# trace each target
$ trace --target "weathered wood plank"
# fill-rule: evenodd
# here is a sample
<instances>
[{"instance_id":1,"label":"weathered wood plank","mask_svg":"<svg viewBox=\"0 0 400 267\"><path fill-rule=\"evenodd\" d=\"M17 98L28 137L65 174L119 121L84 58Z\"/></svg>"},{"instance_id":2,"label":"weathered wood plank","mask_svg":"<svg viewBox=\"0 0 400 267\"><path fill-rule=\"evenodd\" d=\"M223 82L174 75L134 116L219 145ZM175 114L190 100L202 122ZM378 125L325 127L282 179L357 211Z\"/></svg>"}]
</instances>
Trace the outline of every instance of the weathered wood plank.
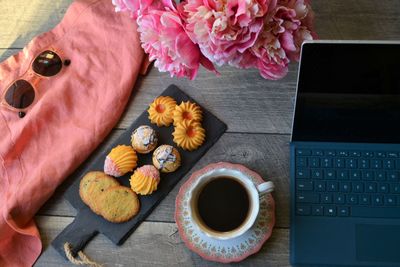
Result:
<instances>
[{"instance_id":1,"label":"weathered wood plank","mask_svg":"<svg viewBox=\"0 0 400 267\"><path fill-rule=\"evenodd\" d=\"M0 62L1 62L11 56L19 52L22 49L17 48L15 49L0 49Z\"/></svg>"},{"instance_id":2,"label":"weathered wood plank","mask_svg":"<svg viewBox=\"0 0 400 267\"><path fill-rule=\"evenodd\" d=\"M175 199L180 187L188 178L192 172L199 169L212 162L225 161L243 164L256 171L266 179L271 179L276 185L276 190L274 194L276 202L276 214L277 218L276 225L279 227L289 227L289 149L288 145L290 136L284 135L244 134L238 134L226 133L221 138L196 165L192 171L187 175L182 180L159 205L148 218L149 221L174 222ZM57 191L57 192L38 213L41 215L75 216L76 212L67 201L63 199L62 194L70 182L66 181ZM121 131L114 131L113 136L109 141L112 141ZM103 151L103 145L99 150ZM105 146L110 143L106 142Z\"/></svg>"},{"instance_id":3,"label":"weathered wood plank","mask_svg":"<svg viewBox=\"0 0 400 267\"><path fill-rule=\"evenodd\" d=\"M45 32L53 28L63 17L67 8L73 0L30 0L29 2L25 0L16 0L10 1L2 0L0 10L0 48L22 48L34 37L40 33Z\"/></svg>"},{"instance_id":4,"label":"weathered wood plank","mask_svg":"<svg viewBox=\"0 0 400 267\"><path fill-rule=\"evenodd\" d=\"M321 39L329 39L370 40L399 40L400 36L400 2L395 0L386 0L382 1L364 0L351 1L341 0L336 0L332 1L313 1L312 6L316 14L315 26L318 34Z\"/></svg>"},{"instance_id":5,"label":"weathered wood plank","mask_svg":"<svg viewBox=\"0 0 400 267\"><path fill-rule=\"evenodd\" d=\"M399 19L400 7L400 2L396 0L383 0L378 2L373 0L360 0L356 1L336 0L332 0L328 2L320 1L313 1L312 6L316 14L316 22L317 30L321 38L328 39L398 39L400 35ZM21 48L25 46L27 42L40 33L47 31L54 27L62 18L68 6L74 0L55 0L51 1L31 0L28 6L25 0L16 0L12 1L1 1L0 18L0 48L5 48L12 47Z\"/></svg>"},{"instance_id":6,"label":"weathered wood plank","mask_svg":"<svg viewBox=\"0 0 400 267\"><path fill-rule=\"evenodd\" d=\"M206 261L196 254L192 252L186 247L178 234L176 224L169 223L144 222L138 228L127 240L122 246L116 246L103 235L98 235L89 243L84 252L98 262L104 264L104 266L214 266L229 266ZM287 229L279 229L275 228L270 240L264 245L260 252L250 257L241 263L253 266L289 266L288 255L289 234ZM41 256L34 266L72 266L49 245L59 232L72 222L72 218L38 216L36 220L41 231L44 248Z\"/></svg>"}]
</instances>

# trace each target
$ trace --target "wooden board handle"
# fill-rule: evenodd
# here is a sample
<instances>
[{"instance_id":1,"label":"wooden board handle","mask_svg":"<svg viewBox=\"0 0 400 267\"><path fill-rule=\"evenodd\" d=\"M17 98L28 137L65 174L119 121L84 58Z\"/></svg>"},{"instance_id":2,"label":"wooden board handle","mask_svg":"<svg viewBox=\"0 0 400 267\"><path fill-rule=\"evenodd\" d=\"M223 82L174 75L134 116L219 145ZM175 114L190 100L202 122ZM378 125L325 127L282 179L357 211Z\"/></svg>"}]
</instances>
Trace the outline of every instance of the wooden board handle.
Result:
<instances>
[{"instance_id":1,"label":"wooden board handle","mask_svg":"<svg viewBox=\"0 0 400 267\"><path fill-rule=\"evenodd\" d=\"M91 211L88 209L83 209L78 213L73 222L66 227L56 238L52 243L52 246L62 255L66 258L64 249L64 245L66 242L70 243L72 249L71 250L73 256L77 255L78 251L82 250L86 245L98 232L92 222L88 225L86 217L89 216L93 216Z\"/></svg>"}]
</instances>

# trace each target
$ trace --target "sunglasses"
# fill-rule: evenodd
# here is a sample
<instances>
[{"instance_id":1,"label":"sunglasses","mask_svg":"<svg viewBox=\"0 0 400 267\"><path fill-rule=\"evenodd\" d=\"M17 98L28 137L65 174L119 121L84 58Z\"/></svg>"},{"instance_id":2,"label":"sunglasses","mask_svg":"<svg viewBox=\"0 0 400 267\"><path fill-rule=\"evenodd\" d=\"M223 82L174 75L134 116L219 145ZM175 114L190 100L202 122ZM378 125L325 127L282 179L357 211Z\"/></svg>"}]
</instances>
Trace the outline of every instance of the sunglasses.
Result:
<instances>
[{"instance_id":1,"label":"sunglasses","mask_svg":"<svg viewBox=\"0 0 400 267\"><path fill-rule=\"evenodd\" d=\"M2 101L10 109L18 111L19 118L23 118L26 114L25 111L35 100L36 90L34 85L36 80L34 78L32 83L24 79L16 80L8 87L3 96ZM53 51L47 50L40 53L33 61L31 65L31 69L33 70L33 73L40 77L51 77L57 75L61 70L63 66L69 66L71 62L69 59L63 61L60 56Z\"/></svg>"}]
</instances>

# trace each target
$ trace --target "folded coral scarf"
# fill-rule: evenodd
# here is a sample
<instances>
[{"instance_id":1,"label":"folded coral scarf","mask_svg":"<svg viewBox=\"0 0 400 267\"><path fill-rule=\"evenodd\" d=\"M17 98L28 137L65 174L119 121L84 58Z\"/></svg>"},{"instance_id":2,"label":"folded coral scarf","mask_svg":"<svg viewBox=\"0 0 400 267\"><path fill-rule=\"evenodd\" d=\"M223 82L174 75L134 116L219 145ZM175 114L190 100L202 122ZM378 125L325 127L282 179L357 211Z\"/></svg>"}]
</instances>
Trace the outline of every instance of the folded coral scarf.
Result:
<instances>
[{"instance_id":1,"label":"folded coral scarf","mask_svg":"<svg viewBox=\"0 0 400 267\"><path fill-rule=\"evenodd\" d=\"M0 64L0 93L2 103L0 109L0 266L31 266L40 254L42 247L39 233L33 219L36 212L53 193L57 186L82 163L109 133L120 117L128 100L143 61L143 56L135 25L127 14L115 13L111 0L77 0L71 5L61 23L52 30L35 38L19 53L9 58ZM4 105L4 95L10 84L22 77L29 82L34 82L36 91L35 100L27 109L25 117L19 119L18 112ZM53 50L63 58L71 61L70 66L64 66L59 74L52 77L44 78L37 75L29 75L32 71L31 63L36 56L46 50Z\"/></svg>"}]
</instances>

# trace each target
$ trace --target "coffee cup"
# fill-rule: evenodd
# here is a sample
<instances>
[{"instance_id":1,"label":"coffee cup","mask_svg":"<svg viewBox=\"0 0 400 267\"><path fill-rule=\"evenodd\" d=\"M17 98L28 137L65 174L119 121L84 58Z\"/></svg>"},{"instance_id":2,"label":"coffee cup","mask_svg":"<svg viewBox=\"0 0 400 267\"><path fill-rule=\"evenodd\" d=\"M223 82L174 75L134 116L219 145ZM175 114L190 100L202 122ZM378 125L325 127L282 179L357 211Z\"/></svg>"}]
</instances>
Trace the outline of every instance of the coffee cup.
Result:
<instances>
[{"instance_id":1,"label":"coffee cup","mask_svg":"<svg viewBox=\"0 0 400 267\"><path fill-rule=\"evenodd\" d=\"M189 215L192 220L194 226L199 231L209 237L220 240L226 240L235 238L241 236L252 227L256 220L260 209L260 199L264 194L274 191L274 184L270 181L256 185L246 172L226 166L213 169L200 175L189 192L188 204Z\"/></svg>"}]
</instances>

